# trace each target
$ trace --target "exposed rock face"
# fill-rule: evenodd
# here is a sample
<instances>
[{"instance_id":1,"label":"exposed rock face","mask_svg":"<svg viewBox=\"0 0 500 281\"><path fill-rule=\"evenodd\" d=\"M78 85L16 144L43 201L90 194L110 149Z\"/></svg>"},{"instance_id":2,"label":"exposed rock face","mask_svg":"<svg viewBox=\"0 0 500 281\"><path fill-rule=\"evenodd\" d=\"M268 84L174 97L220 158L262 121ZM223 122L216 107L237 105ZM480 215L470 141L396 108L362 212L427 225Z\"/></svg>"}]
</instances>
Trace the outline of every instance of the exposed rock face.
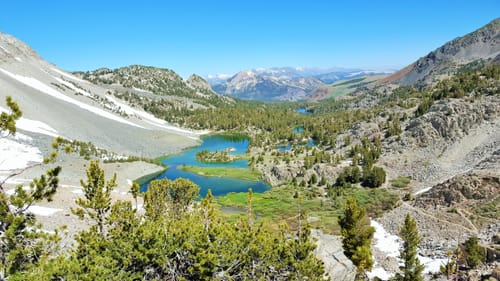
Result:
<instances>
[{"instance_id":1,"label":"exposed rock face","mask_svg":"<svg viewBox=\"0 0 500 281\"><path fill-rule=\"evenodd\" d=\"M402 85L425 84L431 82L436 76L441 74L460 65L475 61L480 59L484 60L488 63L496 63L500 54L500 19L495 19L494 21L479 29L462 37L457 38L453 40L418 60L409 67L403 69L385 80L387 82L394 82Z\"/></svg>"},{"instance_id":2,"label":"exposed rock face","mask_svg":"<svg viewBox=\"0 0 500 281\"><path fill-rule=\"evenodd\" d=\"M341 280L344 281L354 281L356 274L356 268L351 261L344 255L341 241L339 237L322 233L321 231L313 231L313 237L317 238L317 247L315 251L316 257L323 261L326 270L329 275L331 281Z\"/></svg>"},{"instance_id":3,"label":"exposed rock face","mask_svg":"<svg viewBox=\"0 0 500 281\"><path fill-rule=\"evenodd\" d=\"M207 81L200 76L195 74L193 74L185 81L194 88L204 92L208 91L213 93L213 92L210 85L209 85Z\"/></svg>"},{"instance_id":4,"label":"exposed rock face","mask_svg":"<svg viewBox=\"0 0 500 281\"><path fill-rule=\"evenodd\" d=\"M462 99L457 99L441 100L437 102L430 108L429 112L422 116L413 120L406 129L410 134L418 140L419 145L424 146L436 141L441 138L447 141L454 141L464 136L473 127L479 124L485 120L491 120L497 117L500 110L500 101L499 97L491 96L473 103Z\"/></svg>"},{"instance_id":5,"label":"exposed rock face","mask_svg":"<svg viewBox=\"0 0 500 281\"><path fill-rule=\"evenodd\" d=\"M282 182L290 181L295 177L299 177L303 176L301 173L301 163L290 163L288 166L283 164L279 165L273 165L262 168L263 173L265 181L270 183L272 185L276 185Z\"/></svg>"},{"instance_id":6,"label":"exposed rock face","mask_svg":"<svg viewBox=\"0 0 500 281\"><path fill-rule=\"evenodd\" d=\"M473 175L461 175L448 180L434 187L429 191L416 198L415 205L425 209L431 209L437 206L448 207L464 204L471 207L483 203L490 201L500 194L500 178L492 176Z\"/></svg>"}]
</instances>

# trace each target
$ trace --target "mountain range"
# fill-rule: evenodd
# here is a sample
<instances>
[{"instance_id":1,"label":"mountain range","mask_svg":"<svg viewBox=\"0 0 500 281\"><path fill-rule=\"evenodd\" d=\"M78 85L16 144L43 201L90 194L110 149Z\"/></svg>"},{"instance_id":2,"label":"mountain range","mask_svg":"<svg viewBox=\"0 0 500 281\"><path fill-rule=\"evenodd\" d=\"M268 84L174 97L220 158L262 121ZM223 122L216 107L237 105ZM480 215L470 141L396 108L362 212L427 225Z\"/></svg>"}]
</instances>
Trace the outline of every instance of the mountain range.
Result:
<instances>
[{"instance_id":1,"label":"mountain range","mask_svg":"<svg viewBox=\"0 0 500 281\"><path fill-rule=\"evenodd\" d=\"M290 67L278 67L269 69L261 68L241 71L232 76L224 75L213 75L206 79L212 84L212 88L218 93L242 99L252 100L273 101L294 101L311 99L307 96L319 87L341 80L346 80L369 76L374 76L391 74L395 70L377 70L355 69L333 68L330 69Z\"/></svg>"}]
</instances>

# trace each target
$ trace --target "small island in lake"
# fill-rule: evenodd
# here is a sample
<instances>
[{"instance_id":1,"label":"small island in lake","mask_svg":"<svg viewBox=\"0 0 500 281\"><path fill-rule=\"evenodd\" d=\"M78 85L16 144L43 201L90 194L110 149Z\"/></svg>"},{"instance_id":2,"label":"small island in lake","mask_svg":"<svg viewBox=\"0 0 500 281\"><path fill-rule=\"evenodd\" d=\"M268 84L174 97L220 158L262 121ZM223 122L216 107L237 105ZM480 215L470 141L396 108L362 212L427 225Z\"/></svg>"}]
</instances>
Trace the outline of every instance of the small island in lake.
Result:
<instances>
[{"instance_id":1,"label":"small island in lake","mask_svg":"<svg viewBox=\"0 0 500 281\"><path fill-rule=\"evenodd\" d=\"M206 150L202 150L196 153L196 160L207 163L229 163L237 160L240 158L230 154L230 151L234 151L234 148L227 148L227 149L220 151L213 151L213 152Z\"/></svg>"}]
</instances>

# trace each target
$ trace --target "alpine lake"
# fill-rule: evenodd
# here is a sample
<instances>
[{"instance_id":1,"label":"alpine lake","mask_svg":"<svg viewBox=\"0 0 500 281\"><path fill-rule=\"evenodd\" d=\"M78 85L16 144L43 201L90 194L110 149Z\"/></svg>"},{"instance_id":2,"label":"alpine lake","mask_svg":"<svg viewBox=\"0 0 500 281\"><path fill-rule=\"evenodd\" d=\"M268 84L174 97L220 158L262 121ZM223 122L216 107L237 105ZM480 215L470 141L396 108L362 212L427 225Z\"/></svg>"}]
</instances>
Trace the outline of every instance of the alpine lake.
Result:
<instances>
[{"instance_id":1,"label":"alpine lake","mask_svg":"<svg viewBox=\"0 0 500 281\"><path fill-rule=\"evenodd\" d=\"M202 142L199 146L187 149L176 155L172 155L164 158L161 162L169 167L166 170L143 183L141 187L141 191L146 191L150 181L165 178L172 180L179 178L184 178L189 180L200 186L200 197L204 198L210 188L212 194L216 197L225 195L232 192L247 192L251 188L253 192L261 193L270 189L270 186L257 177L250 177L254 179L242 179L252 174L245 156L248 148L249 142L248 137L241 135L210 135L202 138ZM202 150L206 150L210 152L223 151L229 151L229 154L236 159L230 162L205 162L197 160L196 154ZM209 175L203 171L215 171L217 173ZM238 173L239 176L233 177L230 176Z\"/></svg>"}]
</instances>

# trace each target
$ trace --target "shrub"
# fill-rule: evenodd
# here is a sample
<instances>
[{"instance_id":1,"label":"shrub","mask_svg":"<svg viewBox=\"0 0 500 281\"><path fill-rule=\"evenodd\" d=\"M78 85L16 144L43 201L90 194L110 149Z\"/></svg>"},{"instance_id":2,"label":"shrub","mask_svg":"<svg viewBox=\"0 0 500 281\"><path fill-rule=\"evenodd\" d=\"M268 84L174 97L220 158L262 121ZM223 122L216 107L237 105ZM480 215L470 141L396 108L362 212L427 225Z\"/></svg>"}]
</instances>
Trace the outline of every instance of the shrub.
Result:
<instances>
[{"instance_id":1,"label":"shrub","mask_svg":"<svg viewBox=\"0 0 500 281\"><path fill-rule=\"evenodd\" d=\"M484 249L480 246L478 242L478 238L476 236L472 236L465 242L464 246L466 262L470 267L474 268L480 264L485 260L485 256Z\"/></svg>"},{"instance_id":2,"label":"shrub","mask_svg":"<svg viewBox=\"0 0 500 281\"><path fill-rule=\"evenodd\" d=\"M374 166L372 169L365 168L363 171L363 180L362 185L368 187L378 187L382 185L385 182L386 178L386 174L384 169L383 168Z\"/></svg>"}]
</instances>

